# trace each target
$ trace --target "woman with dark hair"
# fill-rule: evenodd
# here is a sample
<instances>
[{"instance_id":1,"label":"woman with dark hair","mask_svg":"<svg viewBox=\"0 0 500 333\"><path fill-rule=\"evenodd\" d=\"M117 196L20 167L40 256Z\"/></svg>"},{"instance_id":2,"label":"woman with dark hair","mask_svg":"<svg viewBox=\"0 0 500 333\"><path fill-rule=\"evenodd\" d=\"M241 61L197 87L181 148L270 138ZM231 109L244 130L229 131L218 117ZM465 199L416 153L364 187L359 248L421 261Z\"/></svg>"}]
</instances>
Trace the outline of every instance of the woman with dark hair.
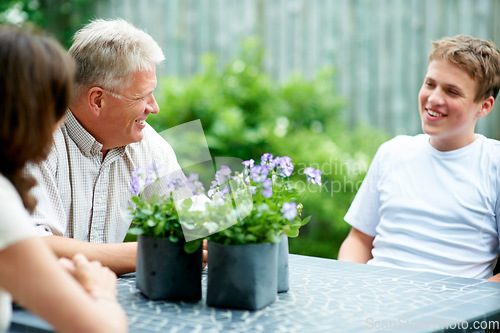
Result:
<instances>
[{"instance_id":1,"label":"woman with dark hair","mask_svg":"<svg viewBox=\"0 0 500 333\"><path fill-rule=\"evenodd\" d=\"M127 319L116 298L116 275L98 262L90 262L82 255L77 255L73 258L59 261L43 241L38 238L28 215L36 207L36 201L28 192L36 183L34 179L25 177L22 171L27 163L38 163L46 157L51 148L53 132L61 122L71 97L74 69L72 60L54 39L14 26L0 26L0 212L0 322L0 332L6 331L9 326L12 307L11 299L47 321L58 331L93 332L127 332Z\"/></svg>"}]
</instances>

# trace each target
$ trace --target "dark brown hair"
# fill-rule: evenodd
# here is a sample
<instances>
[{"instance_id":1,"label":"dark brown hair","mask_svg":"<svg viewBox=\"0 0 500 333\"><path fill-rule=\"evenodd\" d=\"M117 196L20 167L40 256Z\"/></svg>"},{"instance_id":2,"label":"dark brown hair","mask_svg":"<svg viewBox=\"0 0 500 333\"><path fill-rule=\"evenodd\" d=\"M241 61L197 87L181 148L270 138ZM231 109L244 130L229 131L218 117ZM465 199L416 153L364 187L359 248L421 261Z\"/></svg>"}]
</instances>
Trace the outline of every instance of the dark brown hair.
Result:
<instances>
[{"instance_id":1,"label":"dark brown hair","mask_svg":"<svg viewBox=\"0 0 500 333\"><path fill-rule=\"evenodd\" d=\"M453 37L446 37L432 43L433 47L429 57L429 61L441 58L448 60L459 67L467 73L476 83L477 88L475 101L478 102L491 96L495 98L498 94L500 87L500 53L495 44L491 42L466 35L457 35Z\"/></svg>"},{"instance_id":2,"label":"dark brown hair","mask_svg":"<svg viewBox=\"0 0 500 333\"><path fill-rule=\"evenodd\" d=\"M47 157L52 145L52 136L56 125L63 117L71 96L74 74L74 63L58 42L51 37L43 35L32 28L22 28L15 26L5 25L0 27L0 159L0 172L11 181L18 191L26 208L32 213L37 201L29 195L30 188L36 184L35 179L23 177L22 170L28 162L38 163Z\"/></svg>"}]
</instances>

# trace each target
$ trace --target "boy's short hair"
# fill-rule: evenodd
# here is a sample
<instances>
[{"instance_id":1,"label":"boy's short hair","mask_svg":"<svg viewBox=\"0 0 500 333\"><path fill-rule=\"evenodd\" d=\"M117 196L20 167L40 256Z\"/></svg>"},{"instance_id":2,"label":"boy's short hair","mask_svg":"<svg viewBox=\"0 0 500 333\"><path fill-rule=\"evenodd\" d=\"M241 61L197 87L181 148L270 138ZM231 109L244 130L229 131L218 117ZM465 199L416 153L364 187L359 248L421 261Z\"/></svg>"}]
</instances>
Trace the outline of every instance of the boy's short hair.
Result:
<instances>
[{"instance_id":1,"label":"boy's short hair","mask_svg":"<svg viewBox=\"0 0 500 333\"><path fill-rule=\"evenodd\" d=\"M497 97L500 87L500 52L494 43L484 40L464 35L457 35L453 37L446 37L432 42L433 46L429 56L429 62L440 58L445 59L456 65L466 72L477 84L477 88L475 101L478 102L490 96Z\"/></svg>"}]
</instances>

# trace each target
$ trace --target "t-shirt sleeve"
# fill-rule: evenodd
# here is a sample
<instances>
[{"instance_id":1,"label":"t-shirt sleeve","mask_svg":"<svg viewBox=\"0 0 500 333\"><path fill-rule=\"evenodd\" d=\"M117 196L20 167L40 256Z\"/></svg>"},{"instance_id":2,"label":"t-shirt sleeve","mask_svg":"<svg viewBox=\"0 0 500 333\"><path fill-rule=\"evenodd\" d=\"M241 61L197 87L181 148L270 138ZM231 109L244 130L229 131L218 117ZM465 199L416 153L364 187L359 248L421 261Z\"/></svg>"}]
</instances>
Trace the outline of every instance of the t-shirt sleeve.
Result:
<instances>
[{"instance_id":1,"label":"t-shirt sleeve","mask_svg":"<svg viewBox=\"0 0 500 333\"><path fill-rule=\"evenodd\" d=\"M0 251L22 240L36 236L36 229L31 225L28 212L27 212L17 191L11 183L4 177L0 175L0 211L3 211L0 215Z\"/></svg>"},{"instance_id":2,"label":"t-shirt sleeve","mask_svg":"<svg viewBox=\"0 0 500 333\"><path fill-rule=\"evenodd\" d=\"M380 175L381 168L380 164L381 162L382 148L381 146L374 157L368 171L353 201L344 218L345 221L353 227L366 234L373 237L376 235L376 228L380 220L380 216L379 212L380 206L380 200L378 186L378 182Z\"/></svg>"}]
</instances>

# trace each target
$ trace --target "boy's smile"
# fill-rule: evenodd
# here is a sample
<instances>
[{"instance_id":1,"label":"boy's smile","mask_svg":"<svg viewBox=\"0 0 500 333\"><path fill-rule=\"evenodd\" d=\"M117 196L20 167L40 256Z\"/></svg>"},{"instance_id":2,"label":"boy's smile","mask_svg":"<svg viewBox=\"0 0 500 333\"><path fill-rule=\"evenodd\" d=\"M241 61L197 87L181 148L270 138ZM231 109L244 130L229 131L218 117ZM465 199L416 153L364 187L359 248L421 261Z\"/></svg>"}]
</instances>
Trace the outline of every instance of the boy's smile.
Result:
<instances>
[{"instance_id":1,"label":"boy's smile","mask_svg":"<svg viewBox=\"0 0 500 333\"><path fill-rule=\"evenodd\" d=\"M483 112L483 101L475 102L476 92L476 83L464 70L443 58L430 61L424 82L419 94L419 108L423 131L431 136L430 142L433 147L442 151L454 150L466 146L475 140L474 129L478 118L488 114Z\"/></svg>"}]
</instances>

